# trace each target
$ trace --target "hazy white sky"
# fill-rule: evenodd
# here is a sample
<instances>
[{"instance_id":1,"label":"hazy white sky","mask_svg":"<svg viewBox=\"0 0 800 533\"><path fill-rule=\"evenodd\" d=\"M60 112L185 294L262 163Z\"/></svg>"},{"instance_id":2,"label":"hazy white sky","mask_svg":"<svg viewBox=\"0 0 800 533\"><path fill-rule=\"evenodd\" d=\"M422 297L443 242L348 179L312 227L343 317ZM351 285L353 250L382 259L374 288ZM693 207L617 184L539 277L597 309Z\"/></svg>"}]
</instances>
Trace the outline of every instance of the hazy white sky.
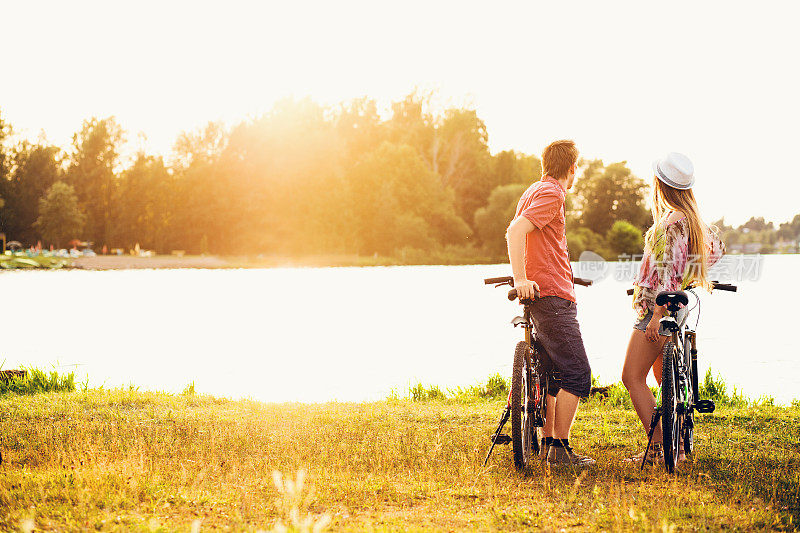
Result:
<instances>
[{"instance_id":1,"label":"hazy white sky","mask_svg":"<svg viewBox=\"0 0 800 533\"><path fill-rule=\"evenodd\" d=\"M783 222L800 211L797 200L800 188L795 151L800 143L799 7L796 2L519 2L342 2L180 2L176 1L28 2L0 0L0 29L3 63L0 73L0 113L24 136L36 138L43 129L50 141L65 146L86 117L115 115L136 148L144 132L148 151L167 153L179 132L219 118L230 123L263 112L282 96L309 96L325 104L367 94L385 106L417 87L437 90L444 102L474 105L487 124L492 151L510 148L538 154L551 139L575 138L584 156L628 161L636 174L651 179L650 161L669 151L683 151L695 161L698 196L706 218L741 223L752 214Z\"/></svg>"}]
</instances>

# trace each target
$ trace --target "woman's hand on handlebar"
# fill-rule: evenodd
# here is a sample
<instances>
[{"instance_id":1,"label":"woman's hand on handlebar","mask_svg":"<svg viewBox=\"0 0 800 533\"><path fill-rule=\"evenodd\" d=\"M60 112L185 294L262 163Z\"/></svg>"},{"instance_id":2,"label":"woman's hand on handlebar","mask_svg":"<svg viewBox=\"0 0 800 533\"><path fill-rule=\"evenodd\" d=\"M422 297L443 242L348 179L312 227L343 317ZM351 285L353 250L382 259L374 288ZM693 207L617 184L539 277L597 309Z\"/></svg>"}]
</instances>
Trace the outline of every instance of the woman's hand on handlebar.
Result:
<instances>
[{"instance_id":1,"label":"woman's hand on handlebar","mask_svg":"<svg viewBox=\"0 0 800 533\"><path fill-rule=\"evenodd\" d=\"M520 300L525 299L532 299L534 296L534 291L539 291L539 287L536 282L525 279L523 280L514 280L514 286L517 292L518 297Z\"/></svg>"}]
</instances>

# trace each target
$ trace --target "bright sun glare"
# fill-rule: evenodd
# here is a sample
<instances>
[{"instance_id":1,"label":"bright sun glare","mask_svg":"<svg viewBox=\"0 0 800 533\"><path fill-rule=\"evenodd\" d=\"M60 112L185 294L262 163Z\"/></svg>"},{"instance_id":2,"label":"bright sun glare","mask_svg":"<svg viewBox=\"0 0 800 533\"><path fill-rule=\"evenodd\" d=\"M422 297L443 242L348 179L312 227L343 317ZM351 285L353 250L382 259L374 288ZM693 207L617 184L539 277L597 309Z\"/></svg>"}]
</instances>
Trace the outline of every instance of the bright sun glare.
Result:
<instances>
[{"instance_id":1,"label":"bright sun glare","mask_svg":"<svg viewBox=\"0 0 800 533\"><path fill-rule=\"evenodd\" d=\"M800 87L793 57L800 39L792 26L798 12L794 4L765 4L756 9L717 2L671 4L671 8L634 2L609 5L582 1L576 5L517 2L488 5L483 3L257 2L141 2L125 4L102 2L29 2L4 5L2 18L7 57L25 57L5 72L0 94L3 114L21 135L36 139L43 131L50 141L66 147L84 119L114 115L128 132L129 154L141 149L167 154L180 131L197 129L212 119L230 124L265 113L280 98L307 96L329 105L363 95L376 99L382 111L416 87L435 90L441 104L473 105L487 125L491 150L514 149L536 154L553 138L574 138L585 156L602 158L607 162L627 160L636 174L650 180L650 161L671 150L692 155L707 218L740 223L756 212L780 222L794 215L798 179L782 162L796 145ZM768 176L783 194L750 184Z\"/></svg>"}]
</instances>

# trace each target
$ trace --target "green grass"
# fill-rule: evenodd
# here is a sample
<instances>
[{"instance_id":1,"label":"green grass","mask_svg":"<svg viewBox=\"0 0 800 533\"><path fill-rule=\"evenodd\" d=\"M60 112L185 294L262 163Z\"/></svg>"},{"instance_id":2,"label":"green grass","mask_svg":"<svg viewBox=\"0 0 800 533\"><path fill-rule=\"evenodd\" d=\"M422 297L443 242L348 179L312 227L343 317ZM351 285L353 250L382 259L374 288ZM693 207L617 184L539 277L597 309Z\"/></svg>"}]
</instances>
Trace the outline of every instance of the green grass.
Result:
<instances>
[{"instance_id":1,"label":"green grass","mask_svg":"<svg viewBox=\"0 0 800 533\"><path fill-rule=\"evenodd\" d=\"M59 269L71 264L70 259L57 257L38 255L40 256L28 257L26 253L20 252L13 253L9 251L4 254L0 254L0 267L4 269L34 269L38 268L55 269Z\"/></svg>"},{"instance_id":2,"label":"green grass","mask_svg":"<svg viewBox=\"0 0 800 533\"><path fill-rule=\"evenodd\" d=\"M584 470L536 465L524 475L513 469L509 447L497 447L487 467L482 466L492 432L505 402L505 380L496 376L483 385L428 394L433 387L419 387L424 394L374 403L266 404L246 400L234 401L195 394L191 385L181 394L96 389L0 396L0 446L5 460L0 468L0 531L34 527L45 530L188 531L193 527L255 531L283 525L297 531L317 523L338 530L667 530L795 530L800 516L800 403L789 407L750 403L746 406L722 405L715 413L698 417L696 454L671 477L658 468L639 469L623 466L620 460L644 448L645 435L633 410L624 407L621 391L581 403L572 438L578 450L596 457L598 466Z\"/></svg>"},{"instance_id":3,"label":"green grass","mask_svg":"<svg viewBox=\"0 0 800 533\"><path fill-rule=\"evenodd\" d=\"M75 390L74 373L64 374L60 374L56 371L46 372L40 369L32 368L27 368L25 376L17 376L6 379L0 378L0 396L11 394L33 394L51 392L70 392Z\"/></svg>"},{"instance_id":4,"label":"green grass","mask_svg":"<svg viewBox=\"0 0 800 533\"><path fill-rule=\"evenodd\" d=\"M420 383L409 388L407 394L403 399L415 402L438 400L449 400L457 403L472 402L480 400L506 400L509 389L509 381L499 374L489 377L486 383L464 388L460 387L443 391L437 385L424 385ZM390 399L395 400L399 399L396 391Z\"/></svg>"}]
</instances>

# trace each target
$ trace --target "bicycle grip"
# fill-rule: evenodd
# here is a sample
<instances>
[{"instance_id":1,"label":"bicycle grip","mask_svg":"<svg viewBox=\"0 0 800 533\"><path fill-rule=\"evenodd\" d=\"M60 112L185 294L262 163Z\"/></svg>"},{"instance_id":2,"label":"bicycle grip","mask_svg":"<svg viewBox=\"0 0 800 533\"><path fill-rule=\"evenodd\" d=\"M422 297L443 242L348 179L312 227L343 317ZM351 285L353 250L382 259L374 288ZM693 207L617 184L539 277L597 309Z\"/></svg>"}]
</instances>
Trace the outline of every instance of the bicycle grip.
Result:
<instances>
[{"instance_id":1,"label":"bicycle grip","mask_svg":"<svg viewBox=\"0 0 800 533\"><path fill-rule=\"evenodd\" d=\"M628 289L627 288L626 294L629 295L629 296L634 294L634 289L632 288Z\"/></svg>"},{"instance_id":2,"label":"bicycle grip","mask_svg":"<svg viewBox=\"0 0 800 533\"><path fill-rule=\"evenodd\" d=\"M593 281L588 279L576 277L574 277L573 280L574 284L578 285L587 286L591 286L593 283Z\"/></svg>"},{"instance_id":3,"label":"bicycle grip","mask_svg":"<svg viewBox=\"0 0 800 533\"><path fill-rule=\"evenodd\" d=\"M511 302L512 301L518 298L517 290L515 289L511 289L508 293L508 298ZM534 290L534 299L536 299L541 298L541 294L538 290Z\"/></svg>"},{"instance_id":4,"label":"bicycle grip","mask_svg":"<svg viewBox=\"0 0 800 533\"><path fill-rule=\"evenodd\" d=\"M714 289L715 289L732 292L737 292L738 287L736 285L714 282L713 281L713 285Z\"/></svg>"}]
</instances>

